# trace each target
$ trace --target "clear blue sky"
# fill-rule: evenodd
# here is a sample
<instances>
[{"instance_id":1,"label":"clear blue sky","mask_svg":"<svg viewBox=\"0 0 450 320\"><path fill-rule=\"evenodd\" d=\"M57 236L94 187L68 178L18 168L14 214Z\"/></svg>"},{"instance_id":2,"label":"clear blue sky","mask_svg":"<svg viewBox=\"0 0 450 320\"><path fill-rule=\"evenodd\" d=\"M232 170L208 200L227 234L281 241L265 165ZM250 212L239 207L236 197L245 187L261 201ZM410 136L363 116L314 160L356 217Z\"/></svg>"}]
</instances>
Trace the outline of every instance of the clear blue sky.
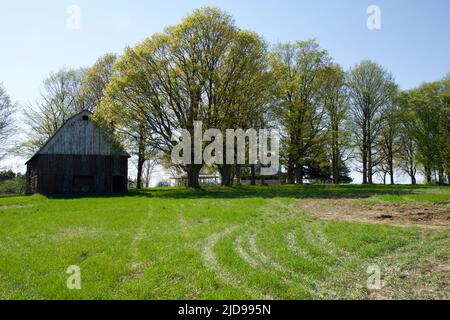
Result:
<instances>
[{"instance_id":1,"label":"clear blue sky","mask_svg":"<svg viewBox=\"0 0 450 320\"><path fill-rule=\"evenodd\" d=\"M108 52L120 53L125 46L135 44L151 34L177 22L196 8L208 5L221 8L233 15L238 26L256 31L271 42L301 40L315 37L323 48L327 49L335 60L346 68L366 58L373 59L391 71L402 88L411 88L425 81L437 80L450 71L450 0L413 1L401 0L390 1L372 0L308 1L294 0L288 1L228 0L218 1L180 0L144 1L140 0L126 1L111 0L79 1L44 0L38 1L8 0L0 3L0 78L13 99L23 104L34 101L38 96L42 81L51 71L55 71L63 66L72 67L89 66L100 56ZM367 15L366 10L371 3L381 7L382 27L381 31L369 31L366 26ZM81 30L71 31L66 28L67 8L71 3L81 7Z\"/></svg>"}]
</instances>

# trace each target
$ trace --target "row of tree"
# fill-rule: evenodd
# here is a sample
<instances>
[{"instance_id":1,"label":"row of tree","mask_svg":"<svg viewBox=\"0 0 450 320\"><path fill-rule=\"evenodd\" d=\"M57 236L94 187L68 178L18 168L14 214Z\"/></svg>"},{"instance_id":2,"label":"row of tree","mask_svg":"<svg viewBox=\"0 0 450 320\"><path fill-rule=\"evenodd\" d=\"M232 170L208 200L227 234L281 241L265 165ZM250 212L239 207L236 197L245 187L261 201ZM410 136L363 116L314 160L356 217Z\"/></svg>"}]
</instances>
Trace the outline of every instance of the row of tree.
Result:
<instances>
[{"instance_id":1,"label":"row of tree","mask_svg":"<svg viewBox=\"0 0 450 320\"><path fill-rule=\"evenodd\" d=\"M137 158L137 186L142 187L143 178L157 157L167 168L174 169L170 161L170 154L176 142L171 137L182 128L194 133L194 121L202 121L204 128L218 128L225 133L226 129L272 128L281 131L281 162L287 170L287 182L302 184L305 178L338 183L349 182L350 167L362 173L364 183L372 184L376 175L393 183L396 170L411 176L411 183L415 184L417 174L422 171L427 182L450 183L450 75L440 81L423 85L415 90L400 92L390 73L372 61L363 61L346 72L313 40L278 45L272 48L256 33L239 29L228 14L213 8L204 8L196 11L178 24L148 38L136 46L127 48L120 57L108 53L89 69L63 70L50 76L45 82L41 100L27 109L26 116L30 129L30 138L24 145L29 151L36 150L69 117L80 110L88 109L95 112L95 119L113 135L125 143ZM254 178L255 165L244 167L227 164L208 167L203 164L188 164L174 168L188 173L188 186L197 187L199 174L202 169L217 170L224 185L231 185L236 178L238 184L242 172L249 171Z\"/></svg>"}]
</instances>

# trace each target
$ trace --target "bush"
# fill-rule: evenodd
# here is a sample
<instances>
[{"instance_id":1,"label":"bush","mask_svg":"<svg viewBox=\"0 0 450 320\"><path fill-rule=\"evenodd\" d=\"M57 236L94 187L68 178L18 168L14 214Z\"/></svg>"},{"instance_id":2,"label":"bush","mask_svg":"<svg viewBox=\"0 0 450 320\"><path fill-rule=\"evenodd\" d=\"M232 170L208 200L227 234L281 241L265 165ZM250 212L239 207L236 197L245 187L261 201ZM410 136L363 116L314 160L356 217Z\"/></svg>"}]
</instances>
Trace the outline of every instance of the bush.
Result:
<instances>
[{"instance_id":1,"label":"bush","mask_svg":"<svg viewBox=\"0 0 450 320\"><path fill-rule=\"evenodd\" d=\"M158 182L156 186L159 187L168 187L170 186L170 182L166 180L162 180Z\"/></svg>"},{"instance_id":2,"label":"bush","mask_svg":"<svg viewBox=\"0 0 450 320\"><path fill-rule=\"evenodd\" d=\"M26 179L24 175L19 174L14 178L10 179L1 181L0 184L0 194L13 194L20 195L25 194L26 190Z\"/></svg>"}]
</instances>

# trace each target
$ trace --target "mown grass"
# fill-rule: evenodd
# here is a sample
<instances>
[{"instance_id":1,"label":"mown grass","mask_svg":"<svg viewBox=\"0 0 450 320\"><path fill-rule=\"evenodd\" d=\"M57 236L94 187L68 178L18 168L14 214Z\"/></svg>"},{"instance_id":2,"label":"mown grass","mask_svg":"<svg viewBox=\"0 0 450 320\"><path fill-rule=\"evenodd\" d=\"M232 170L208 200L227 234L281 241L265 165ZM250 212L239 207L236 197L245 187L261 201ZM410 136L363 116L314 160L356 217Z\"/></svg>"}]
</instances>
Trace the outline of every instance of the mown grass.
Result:
<instances>
[{"instance_id":1,"label":"mown grass","mask_svg":"<svg viewBox=\"0 0 450 320\"><path fill-rule=\"evenodd\" d=\"M131 192L120 196L80 198L48 198L41 196L0 198L0 299L280 299L415 298L426 299L449 298L449 274L444 267L449 265L449 230L434 230L320 220L297 210L295 204L305 198L363 198L362 202L419 203L429 204L450 199L450 188L417 186L290 186L223 188L217 187L200 190L162 188ZM367 289L367 268L371 265L379 266L384 284L383 289L374 291ZM82 290L68 290L66 268L76 264L81 268Z\"/></svg>"}]
</instances>

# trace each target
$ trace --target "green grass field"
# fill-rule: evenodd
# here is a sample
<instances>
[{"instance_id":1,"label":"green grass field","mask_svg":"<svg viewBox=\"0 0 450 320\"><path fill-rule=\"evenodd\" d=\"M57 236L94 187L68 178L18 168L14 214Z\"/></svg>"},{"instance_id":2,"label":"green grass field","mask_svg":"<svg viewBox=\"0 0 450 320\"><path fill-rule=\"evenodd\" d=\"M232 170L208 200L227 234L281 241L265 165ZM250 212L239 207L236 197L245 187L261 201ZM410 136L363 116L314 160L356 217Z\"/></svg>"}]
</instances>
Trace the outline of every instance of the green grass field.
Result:
<instances>
[{"instance_id":1,"label":"green grass field","mask_svg":"<svg viewBox=\"0 0 450 320\"><path fill-rule=\"evenodd\" d=\"M166 188L135 191L118 197L64 198L48 198L41 196L0 198L0 299L324 299L365 299L394 298L435 299L450 298L449 241L450 187L370 186L344 186L298 186L212 188L202 191ZM427 227L427 221L398 222L395 226L388 223L343 221L336 219L324 219L314 214L314 206L307 213L300 204L309 202L329 206L336 200L352 199L352 217L358 217L359 211L375 204L394 207L405 205L439 208L436 227ZM66 270L71 265L78 265L81 271L81 290L69 290L66 285L67 277ZM380 268L383 287L379 290L368 290L369 265Z\"/></svg>"}]
</instances>

